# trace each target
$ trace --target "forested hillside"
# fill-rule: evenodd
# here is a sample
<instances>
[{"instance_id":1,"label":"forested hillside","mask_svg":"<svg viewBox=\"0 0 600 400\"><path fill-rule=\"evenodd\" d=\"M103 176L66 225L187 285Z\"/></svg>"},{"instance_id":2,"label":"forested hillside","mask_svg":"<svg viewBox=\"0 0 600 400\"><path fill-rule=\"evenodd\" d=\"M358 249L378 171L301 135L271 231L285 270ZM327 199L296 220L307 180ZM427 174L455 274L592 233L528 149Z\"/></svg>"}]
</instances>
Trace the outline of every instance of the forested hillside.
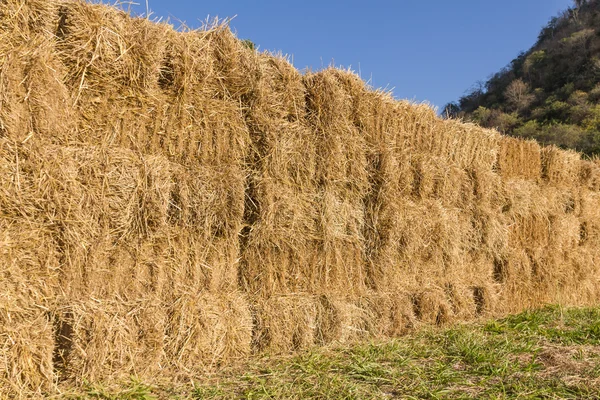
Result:
<instances>
[{"instance_id":1,"label":"forested hillside","mask_svg":"<svg viewBox=\"0 0 600 400\"><path fill-rule=\"evenodd\" d=\"M564 148L572 148L590 155L600 153L600 0L580 0L574 2L573 6L552 19L541 31L537 41L531 49L520 54L504 68L490 77L487 82L479 82L457 102L446 105L444 111L445 116L458 117L475 122L485 127L496 128L501 132L512 136L535 139L544 144L554 144Z\"/></svg>"}]
</instances>

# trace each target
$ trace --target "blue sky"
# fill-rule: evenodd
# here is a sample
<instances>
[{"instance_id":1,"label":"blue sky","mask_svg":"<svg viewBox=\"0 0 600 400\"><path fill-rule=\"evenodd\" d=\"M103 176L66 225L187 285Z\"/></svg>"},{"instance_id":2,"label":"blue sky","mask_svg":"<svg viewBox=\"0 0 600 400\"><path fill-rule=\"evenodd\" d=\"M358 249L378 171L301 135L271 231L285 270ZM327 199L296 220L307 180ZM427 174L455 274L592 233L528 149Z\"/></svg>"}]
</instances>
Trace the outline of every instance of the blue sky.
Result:
<instances>
[{"instance_id":1,"label":"blue sky","mask_svg":"<svg viewBox=\"0 0 600 400\"><path fill-rule=\"evenodd\" d=\"M191 27L197 27L208 17L235 17L230 24L240 38L252 40L262 50L280 51L293 57L293 63L297 68L318 70L333 63L337 66L351 67L374 86L391 88L396 97L428 102L441 108L446 103L457 99L478 80L483 80L510 62L519 52L533 45L541 28L552 17L572 4L572 0L456 0L416 0L328 1L324 0L280 1L217 0L209 1L187 0L147 0L154 17L170 18L176 27L179 19ZM132 11L139 13L145 12L145 0Z\"/></svg>"}]
</instances>

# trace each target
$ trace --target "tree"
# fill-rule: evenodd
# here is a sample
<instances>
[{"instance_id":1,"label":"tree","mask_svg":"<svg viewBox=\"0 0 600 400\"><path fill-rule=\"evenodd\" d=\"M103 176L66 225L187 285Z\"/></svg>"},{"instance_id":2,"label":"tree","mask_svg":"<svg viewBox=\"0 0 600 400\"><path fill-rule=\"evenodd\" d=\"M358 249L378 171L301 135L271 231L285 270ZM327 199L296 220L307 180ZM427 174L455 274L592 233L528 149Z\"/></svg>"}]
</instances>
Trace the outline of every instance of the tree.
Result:
<instances>
[{"instance_id":1,"label":"tree","mask_svg":"<svg viewBox=\"0 0 600 400\"><path fill-rule=\"evenodd\" d=\"M507 101L513 110L523 110L529 107L533 101L535 97L531 92L528 84L521 79L516 79L510 83L505 92L505 96Z\"/></svg>"},{"instance_id":2,"label":"tree","mask_svg":"<svg viewBox=\"0 0 600 400\"><path fill-rule=\"evenodd\" d=\"M460 110L460 109L459 105L455 102L450 102L444 106L442 114L442 117L448 119L453 118L457 118L459 114Z\"/></svg>"}]
</instances>

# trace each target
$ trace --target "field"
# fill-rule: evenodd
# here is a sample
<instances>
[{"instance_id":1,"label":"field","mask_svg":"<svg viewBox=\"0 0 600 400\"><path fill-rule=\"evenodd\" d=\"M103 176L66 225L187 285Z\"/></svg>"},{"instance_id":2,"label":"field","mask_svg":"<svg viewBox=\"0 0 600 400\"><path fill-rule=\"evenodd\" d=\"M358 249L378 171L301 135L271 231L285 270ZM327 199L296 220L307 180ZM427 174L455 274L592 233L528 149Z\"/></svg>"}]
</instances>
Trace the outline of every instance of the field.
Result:
<instances>
[{"instance_id":1,"label":"field","mask_svg":"<svg viewBox=\"0 0 600 400\"><path fill-rule=\"evenodd\" d=\"M499 320L456 325L444 328L426 329L416 334L389 341L380 341L345 347L313 349L295 357L267 357L222 373L211 379L178 386L166 386L134 381L116 386L90 386L84 393L64 395L64 399L128 399L132 400L167 399L372 399L404 398L449 399L597 399L600 395L600 308L563 309L557 306L550 306L540 310L528 311Z\"/></svg>"}]
</instances>

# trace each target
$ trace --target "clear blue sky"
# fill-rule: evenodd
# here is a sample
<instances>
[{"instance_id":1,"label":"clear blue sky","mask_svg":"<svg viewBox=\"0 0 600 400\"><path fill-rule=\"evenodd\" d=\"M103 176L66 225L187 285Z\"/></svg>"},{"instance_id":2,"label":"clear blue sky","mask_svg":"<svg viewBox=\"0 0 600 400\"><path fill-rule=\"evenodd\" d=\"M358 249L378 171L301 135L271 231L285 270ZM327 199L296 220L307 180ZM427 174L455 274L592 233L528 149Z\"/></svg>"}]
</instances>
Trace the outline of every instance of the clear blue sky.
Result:
<instances>
[{"instance_id":1,"label":"clear blue sky","mask_svg":"<svg viewBox=\"0 0 600 400\"><path fill-rule=\"evenodd\" d=\"M189 27L198 27L207 16L224 18L235 17L230 25L240 38L252 40L260 49L280 51L293 57L294 65L301 70L305 68L320 69L334 62L336 66L351 67L374 86L391 88L396 97L429 102L441 108L446 103L457 99L478 80L483 80L510 62L519 52L533 45L541 28L552 17L572 4L572 0L460 0L334 1L321 0L285 1L214 0L210 1L186 0L148 0L153 16L169 18L177 26L177 20L185 21ZM138 0L143 4L133 8L136 13L145 13L145 0Z\"/></svg>"}]
</instances>

